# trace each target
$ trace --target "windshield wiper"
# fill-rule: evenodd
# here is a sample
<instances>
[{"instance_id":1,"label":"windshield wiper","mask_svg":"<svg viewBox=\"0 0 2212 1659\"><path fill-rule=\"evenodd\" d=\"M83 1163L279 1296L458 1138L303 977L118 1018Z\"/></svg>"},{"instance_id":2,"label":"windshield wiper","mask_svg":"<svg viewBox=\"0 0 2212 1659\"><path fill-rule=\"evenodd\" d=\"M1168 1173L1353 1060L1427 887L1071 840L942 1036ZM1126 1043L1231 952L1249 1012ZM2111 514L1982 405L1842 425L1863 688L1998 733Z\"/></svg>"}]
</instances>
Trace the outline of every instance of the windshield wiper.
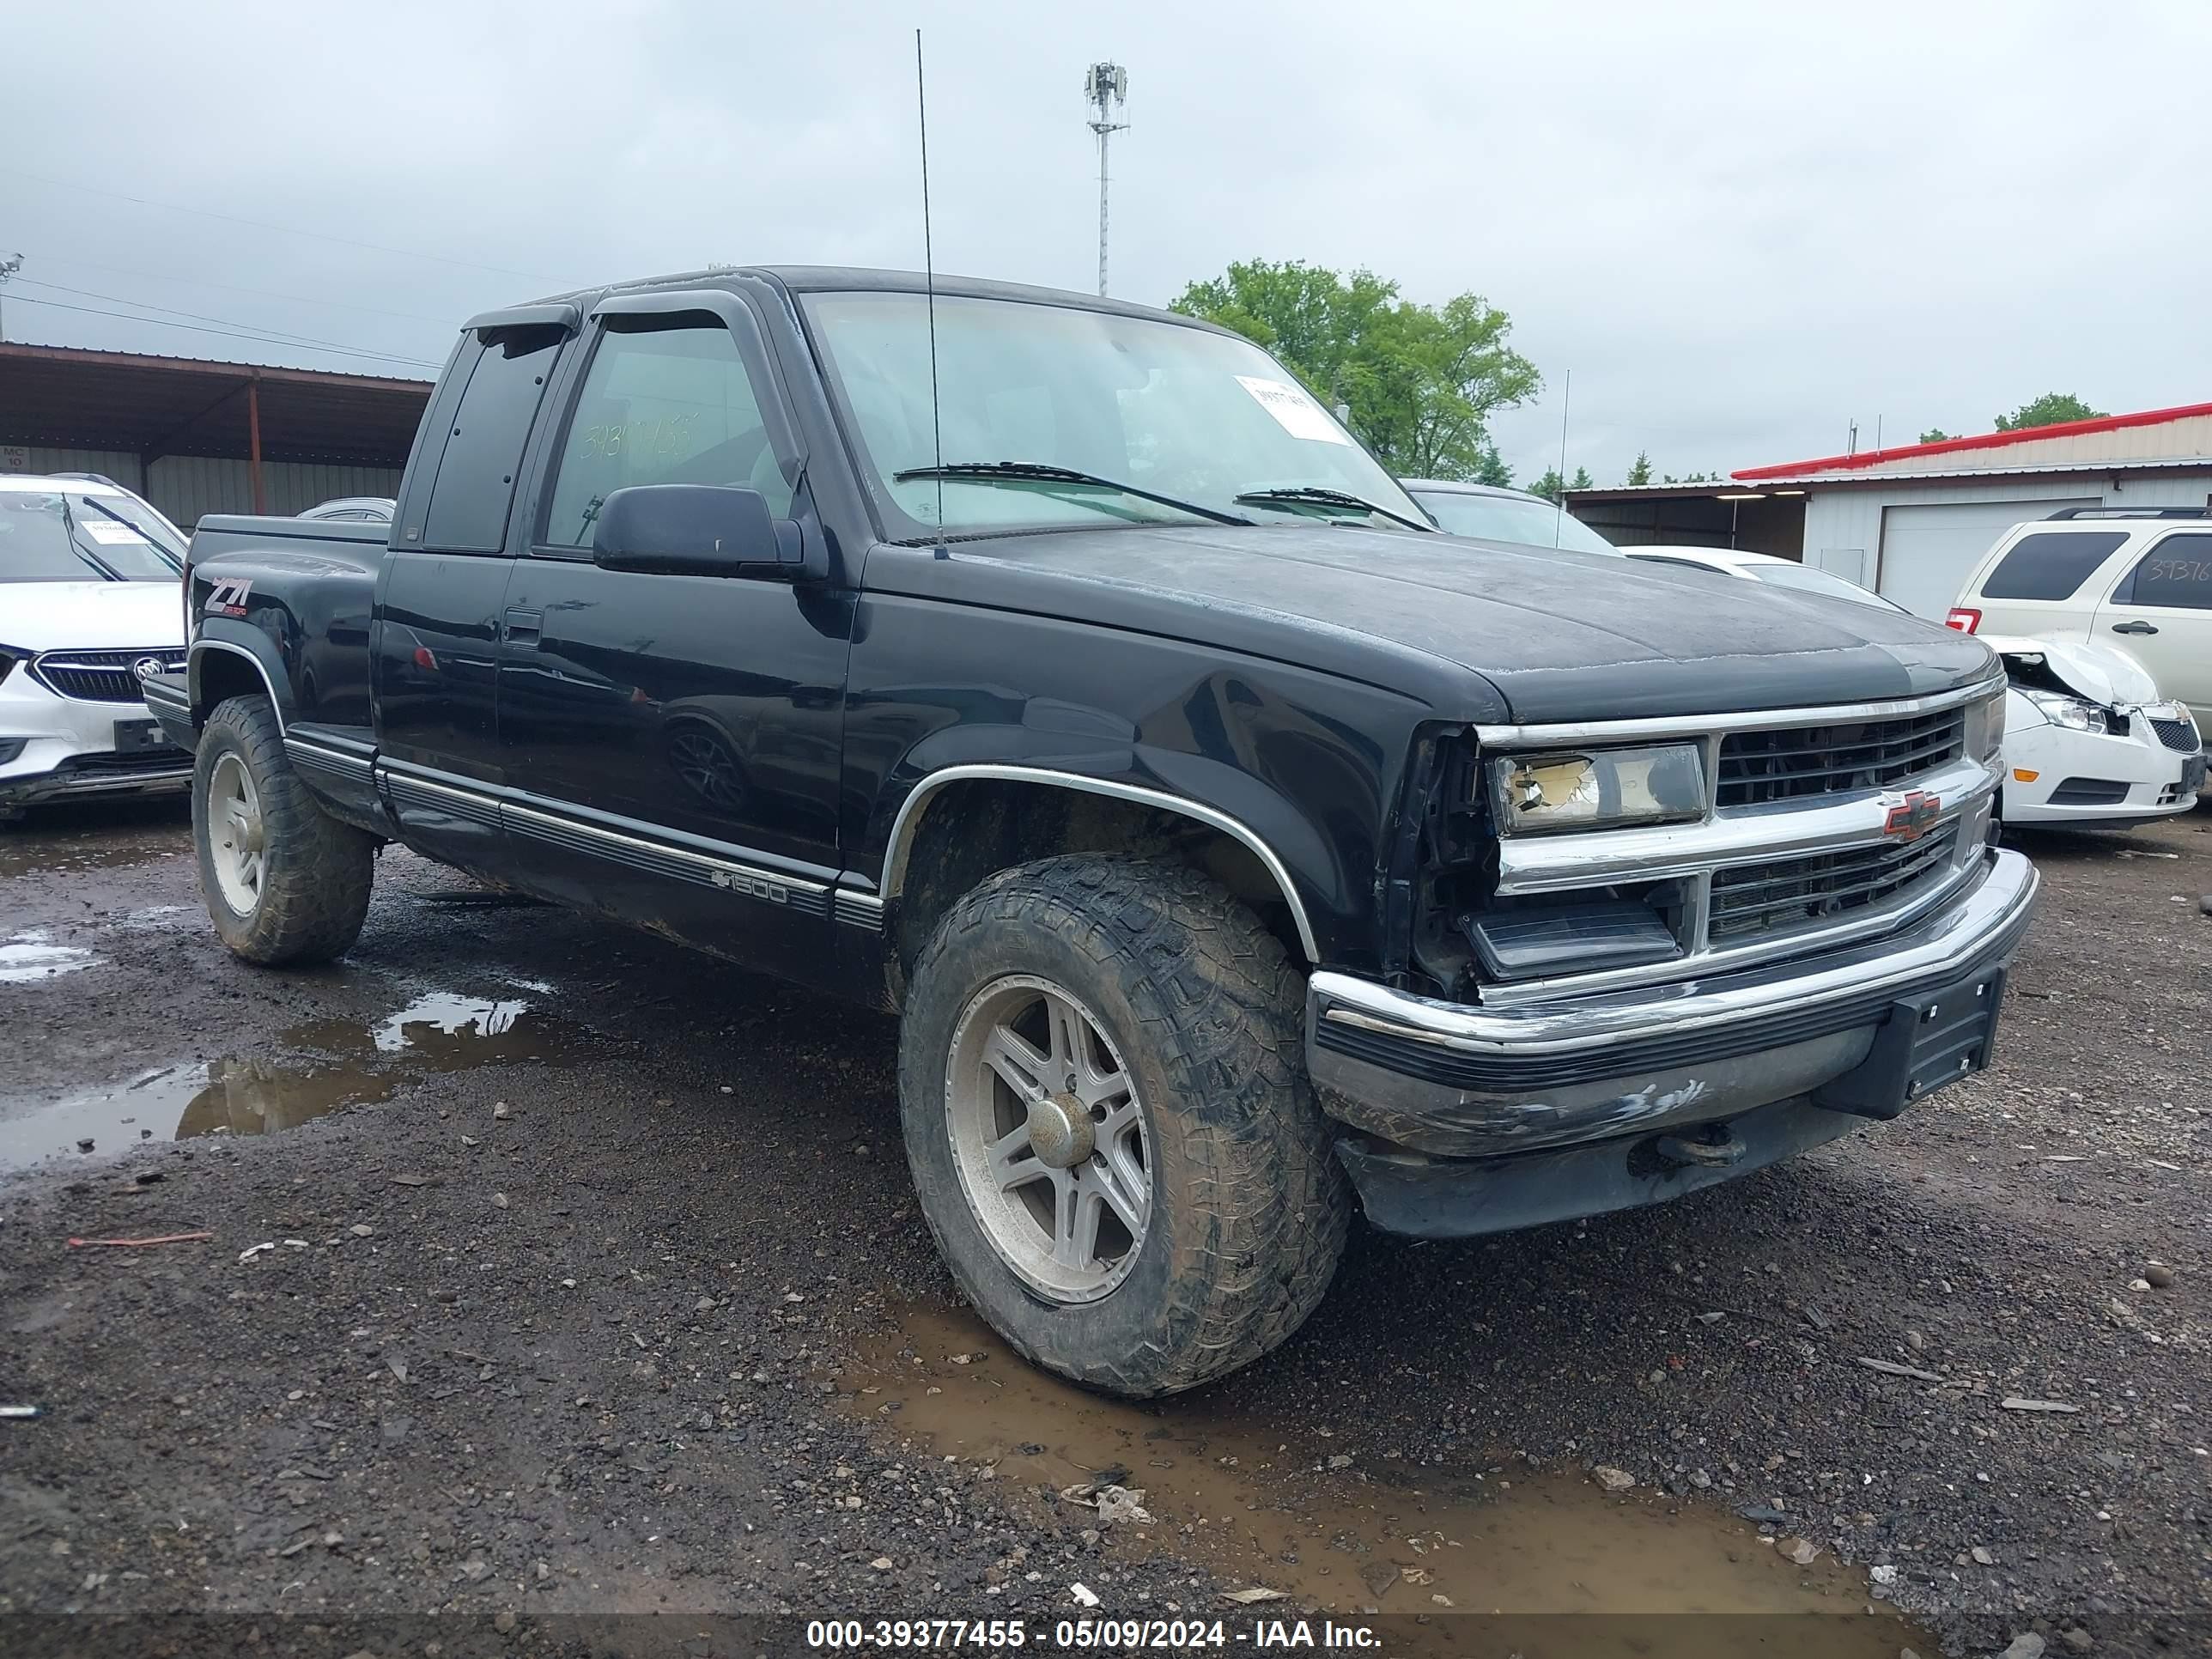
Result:
<instances>
[{"instance_id":1,"label":"windshield wiper","mask_svg":"<svg viewBox=\"0 0 2212 1659\"><path fill-rule=\"evenodd\" d=\"M81 537L75 519L70 508L67 492L57 492L56 498L72 551L107 580L121 582L124 579L122 575L94 553Z\"/></svg>"},{"instance_id":2,"label":"windshield wiper","mask_svg":"<svg viewBox=\"0 0 2212 1659\"><path fill-rule=\"evenodd\" d=\"M1304 503L1358 509L1389 519L1409 528L1425 532L1434 532L1434 526L1399 513L1352 493L1325 486L1305 485L1267 488L1238 493L1234 499L1241 503L1296 505Z\"/></svg>"},{"instance_id":3,"label":"windshield wiper","mask_svg":"<svg viewBox=\"0 0 2212 1659\"><path fill-rule=\"evenodd\" d=\"M1255 521L1244 516L1222 511L1103 477L1051 464L1009 460L993 462L960 462L905 469L892 475L894 483L939 478L981 482L995 481L1058 483L1103 489L1176 509L1218 524L1252 526Z\"/></svg>"}]
</instances>

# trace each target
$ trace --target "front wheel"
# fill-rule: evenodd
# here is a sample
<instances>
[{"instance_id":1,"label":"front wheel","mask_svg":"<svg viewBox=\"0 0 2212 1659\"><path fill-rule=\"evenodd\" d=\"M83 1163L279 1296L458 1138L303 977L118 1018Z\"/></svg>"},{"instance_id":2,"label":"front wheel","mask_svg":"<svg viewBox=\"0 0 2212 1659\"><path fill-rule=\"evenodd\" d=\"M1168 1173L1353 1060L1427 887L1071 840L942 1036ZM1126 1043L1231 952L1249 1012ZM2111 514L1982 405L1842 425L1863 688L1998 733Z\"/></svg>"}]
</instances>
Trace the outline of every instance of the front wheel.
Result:
<instances>
[{"instance_id":1,"label":"front wheel","mask_svg":"<svg viewBox=\"0 0 2212 1659\"><path fill-rule=\"evenodd\" d=\"M373 881L375 841L368 834L325 814L291 767L274 710L263 696L226 700L210 716L198 744L192 787L192 817L204 897L215 928L227 947L243 959L263 966L328 962L350 947L364 922Z\"/></svg>"},{"instance_id":2,"label":"front wheel","mask_svg":"<svg viewBox=\"0 0 2212 1659\"><path fill-rule=\"evenodd\" d=\"M1137 1397L1196 1387L1255 1360L1288 1338L1318 1304L1333 1276L1349 1224L1350 1194L1304 1070L1301 979L1278 941L1224 890L1196 872L1130 860L1070 856L1044 860L997 875L954 906L917 960L901 1036L900 1090L905 1144L923 1212L962 1292L1030 1360L1091 1387Z\"/></svg>"}]
</instances>

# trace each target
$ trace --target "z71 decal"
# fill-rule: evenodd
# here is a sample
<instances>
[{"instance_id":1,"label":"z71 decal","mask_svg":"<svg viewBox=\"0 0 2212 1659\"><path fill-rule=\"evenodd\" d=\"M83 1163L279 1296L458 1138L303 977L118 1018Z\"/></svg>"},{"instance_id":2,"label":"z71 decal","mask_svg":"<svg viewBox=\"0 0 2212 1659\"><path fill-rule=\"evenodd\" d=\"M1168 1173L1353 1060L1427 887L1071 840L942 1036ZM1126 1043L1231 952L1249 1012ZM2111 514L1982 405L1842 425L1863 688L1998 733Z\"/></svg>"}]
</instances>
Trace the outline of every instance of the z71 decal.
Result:
<instances>
[{"instance_id":1,"label":"z71 decal","mask_svg":"<svg viewBox=\"0 0 2212 1659\"><path fill-rule=\"evenodd\" d=\"M204 607L204 615L242 617L246 615L246 599L252 589L251 579L222 579L212 583Z\"/></svg>"}]
</instances>

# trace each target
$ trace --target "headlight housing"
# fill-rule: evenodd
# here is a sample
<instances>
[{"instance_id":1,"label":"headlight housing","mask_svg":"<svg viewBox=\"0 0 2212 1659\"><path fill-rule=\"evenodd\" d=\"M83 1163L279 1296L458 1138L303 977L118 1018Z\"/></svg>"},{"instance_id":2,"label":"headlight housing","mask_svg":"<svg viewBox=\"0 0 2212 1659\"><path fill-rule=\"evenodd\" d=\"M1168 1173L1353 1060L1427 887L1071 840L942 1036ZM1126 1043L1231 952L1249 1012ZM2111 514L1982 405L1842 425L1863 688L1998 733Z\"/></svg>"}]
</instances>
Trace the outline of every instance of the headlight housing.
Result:
<instances>
[{"instance_id":1,"label":"headlight housing","mask_svg":"<svg viewBox=\"0 0 2212 1659\"><path fill-rule=\"evenodd\" d=\"M1504 833L1519 835L1593 830L1696 820L1705 816L1709 797L1702 744L1685 743L1632 748L1554 751L1499 757L1490 764L1489 775L1497 822Z\"/></svg>"},{"instance_id":2,"label":"headlight housing","mask_svg":"<svg viewBox=\"0 0 2212 1659\"><path fill-rule=\"evenodd\" d=\"M2002 750L2005 726L2005 692L2001 691L1966 707L1964 732L1966 756L1984 763L1995 763Z\"/></svg>"},{"instance_id":3,"label":"headlight housing","mask_svg":"<svg viewBox=\"0 0 2212 1659\"><path fill-rule=\"evenodd\" d=\"M2109 730L2107 711L2100 705L2062 694L2023 688L2023 694L2049 723L2063 728L2101 735Z\"/></svg>"}]
</instances>

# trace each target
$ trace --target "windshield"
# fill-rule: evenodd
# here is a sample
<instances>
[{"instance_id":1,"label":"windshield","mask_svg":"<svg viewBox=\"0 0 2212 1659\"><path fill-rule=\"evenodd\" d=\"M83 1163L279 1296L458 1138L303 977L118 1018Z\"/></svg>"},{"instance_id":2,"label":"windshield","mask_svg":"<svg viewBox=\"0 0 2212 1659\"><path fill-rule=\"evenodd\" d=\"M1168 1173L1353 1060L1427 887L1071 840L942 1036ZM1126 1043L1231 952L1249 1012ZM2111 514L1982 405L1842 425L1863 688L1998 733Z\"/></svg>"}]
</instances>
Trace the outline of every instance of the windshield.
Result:
<instances>
[{"instance_id":1,"label":"windshield","mask_svg":"<svg viewBox=\"0 0 2212 1659\"><path fill-rule=\"evenodd\" d=\"M1749 566L1746 571L1758 581L1894 611L1905 609L1875 592L1823 571L1795 564Z\"/></svg>"},{"instance_id":2,"label":"windshield","mask_svg":"<svg viewBox=\"0 0 2212 1659\"><path fill-rule=\"evenodd\" d=\"M941 447L932 430L930 310L925 295L877 292L815 295L805 305L891 538L1126 522L1187 524L1206 521L1176 501L1264 524L1322 519L1384 526L1389 521L1354 501L1252 501L1250 491L1320 488L1419 519L1419 512L1392 478L1281 366L1250 342L1200 328L1060 306L940 295L936 301L935 340ZM1133 487L1170 501L1010 471L989 477L897 477L941 461L947 465L1014 462L1055 467Z\"/></svg>"},{"instance_id":3,"label":"windshield","mask_svg":"<svg viewBox=\"0 0 2212 1659\"><path fill-rule=\"evenodd\" d=\"M88 580L174 581L181 572L184 549L174 531L147 504L126 495L94 495L79 489L33 490L0 490L0 582L40 582Z\"/></svg>"},{"instance_id":4,"label":"windshield","mask_svg":"<svg viewBox=\"0 0 2212 1659\"><path fill-rule=\"evenodd\" d=\"M1565 510L1539 498L1439 491L1416 492L1416 498L1447 533L1506 543L1586 552L1609 553L1618 551L1603 537Z\"/></svg>"}]
</instances>

